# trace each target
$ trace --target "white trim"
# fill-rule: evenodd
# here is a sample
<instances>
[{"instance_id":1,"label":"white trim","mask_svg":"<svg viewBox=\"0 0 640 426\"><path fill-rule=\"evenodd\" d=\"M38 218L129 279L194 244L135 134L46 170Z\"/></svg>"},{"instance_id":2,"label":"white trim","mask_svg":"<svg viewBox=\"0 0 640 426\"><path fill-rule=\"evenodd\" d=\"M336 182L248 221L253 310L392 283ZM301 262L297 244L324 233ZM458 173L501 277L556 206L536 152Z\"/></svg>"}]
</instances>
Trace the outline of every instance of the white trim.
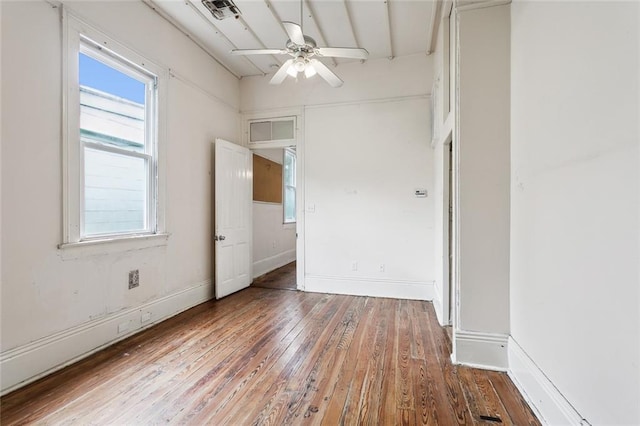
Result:
<instances>
[{"instance_id":1,"label":"white trim","mask_svg":"<svg viewBox=\"0 0 640 426\"><path fill-rule=\"evenodd\" d=\"M434 293L434 286L433 281L416 281L387 279L365 278L349 278L332 276L316 275L305 275L305 291L323 293L392 298L432 301Z\"/></svg>"},{"instance_id":2,"label":"white trim","mask_svg":"<svg viewBox=\"0 0 640 426\"><path fill-rule=\"evenodd\" d=\"M442 289L438 288L434 283L434 296L432 301L438 322L442 326L446 326L451 325L444 322L443 314L443 306L442 301L440 295Z\"/></svg>"},{"instance_id":3,"label":"white trim","mask_svg":"<svg viewBox=\"0 0 640 426\"><path fill-rule=\"evenodd\" d=\"M320 103L309 105L299 105L289 108L277 108L241 111L245 118L255 116L259 117L262 116L267 117L279 114L295 114L289 111L300 111L296 114L301 114L302 110L327 107L356 105L395 102L417 99L426 99L431 97L431 93L423 93L425 94L410 95L390 97L367 99L351 101L345 101Z\"/></svg>"},{"instance_id":4,"label":"white trim","mask_svg":"<svg viewBox=\"0 0 640 426\"><path fill-rule=\"evenodd\" d=\"M308 109L329 108L339 106L354 106L366 104L389 103L397 102L401 102L409 100L426 99L430 99L432 95L429 93L424 94L391 97L371 99L367 99L359 101L347 101L327 103L322 103L305 106L305 110Z\"/></svg>"},{"instance_id":5,"label":"white trim","mask_svg":"<svg viewBox=\"0 0 640 426\"><path fill-rule=\"evenodd\" d=\"M452 363L469 366L476 368L499 371L507 371L508 365L508 335L504 334L499 334L460 330L454 330L454 342L456 349L451 355Z\"/></svg>"},{"instance_id":6,"label":"white trim","mask_svg":"<svg viewBox=\"0 0 640 426\"><path fill-rule=\"evenodd\" d=\"M554 425L583 425L588 423L576 410L514 339L510 336L508 346L509 367L508 374L526 401L543 424Z\"/></svg>"},{"instance_id":7,"label":"white trim","mask_svg":"<svg viewBox=\"0 0 640 426\"><path fill-rule=\"evenodd\" d=\"M161 233L157 234L135 235L126 235L122 237L114 237L85 240L80 242L60 244L58 247L61 258L65 260L77 259L90 256L118 253L155 247L166 246L170 234L166 233Z\"/></svg>"},{"instance_id":8,"label":"white trim","mask_svg":"<svg viewBox=\"0 0 640 426\"><path fill-rule=\"evenodd\" d=\"M212 298L213 290L211 281L207 280L194 286L160 298L136 307L117 312L106 317L80 325L4 352L0 354L1 386L1 396L73 363L138 332Z\"/></svg>"},{"instance_id":9,"label":"white trim","mask_svg":"<svg viewBox=\"0 0 640 426\"><path fill-rule=\"evenodd\" d=\"M480 0L482 1L477 1L473 3L467 4L463 4L455 6L456 10L460 12L465 12L465 11L481 9L491 7L502 6L511 4L513 0Z\"/></svg>"},{"instance_id":10,"label":"white trim","mask_svg":"<svg viewBox=\"0 0 640 426\"><path fill-rule=\"evenodd\" d=\"M305 290L306 286L305 273L306 275L305 256L305 193L306 189L305 176L305 145L306 137L305 118L306 110L300 108L297 122L298 127L297 132L296 157L296 259L296 280L298 290Z\"/></svg>"},{"instance_id":11,"label":"white trim","mask_svg":"<svg viewBox=\"0 0 640 426\"><path fill-rule=\"evenodd\" d=\"M265 274L288 264L296 260L296 248L289 250L264 259L262 259L253 263L253 272L252 276L254 279Z\"/></svg>"}]
</instances>

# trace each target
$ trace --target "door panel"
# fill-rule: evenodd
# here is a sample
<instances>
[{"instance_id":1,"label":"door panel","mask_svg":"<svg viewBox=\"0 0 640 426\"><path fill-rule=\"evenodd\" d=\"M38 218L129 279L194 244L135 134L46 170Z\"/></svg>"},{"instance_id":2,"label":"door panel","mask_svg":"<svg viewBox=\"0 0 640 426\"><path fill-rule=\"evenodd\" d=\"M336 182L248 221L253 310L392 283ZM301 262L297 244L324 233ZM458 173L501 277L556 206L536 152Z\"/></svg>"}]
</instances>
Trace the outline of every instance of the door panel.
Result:
<instances>
[{"instance_id":1,"label":"door panel","mask_svg":"<svg viewBox=\"0 0 640 426\"><path fill-rule=\"evenodd\" d=\"M252 183L252 158L251 153L248 149L218 138L215 142L215 239L215 288L216 298L220 298L245 288L251 283L252 223L251 211Z\"/></svg>"}]
</instances>

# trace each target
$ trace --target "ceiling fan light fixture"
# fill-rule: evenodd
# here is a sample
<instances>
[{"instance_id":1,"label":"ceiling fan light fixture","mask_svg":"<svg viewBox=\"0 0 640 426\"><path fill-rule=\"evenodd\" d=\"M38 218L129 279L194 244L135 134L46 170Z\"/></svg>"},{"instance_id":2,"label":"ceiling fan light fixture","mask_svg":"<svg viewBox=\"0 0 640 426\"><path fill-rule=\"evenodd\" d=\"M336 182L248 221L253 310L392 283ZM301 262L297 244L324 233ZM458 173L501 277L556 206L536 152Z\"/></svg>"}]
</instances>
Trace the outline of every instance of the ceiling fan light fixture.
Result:
<instances>
[{"instance_id":1,"label":"ceiling fan light fixture","mask_svg":"<svg viewBox=\"0 0 640 426\"><path fill-rule=\"evenodd\" d=\"M342 86L343 82L338 76L316 57L335 57L365 60L369 57L366 49L360 48L326 47L317 47L315 41L311 37L304 35L301 25L283 20L282 25L288 37L285 49L272 49L268 48L258 49L235 49L231 50L231 55L265 55L286 54L291 57L280 66L268 83L274 85L283 83L288 75L297 78L299 73L304 72L306 78L310 78L317 74L332 87L336 88ZM201 0L205 1L215 1L213 0Z\"/></svg>"},{"instance_id":2,"label":"ceiling fan light fixture","mask_svg":"<svg viewBox=\"0 0 640 426\"><path fill-rule=\"evenodd\" d=\"M314 65L308 64L307 65L304 72L305 72L305 76L306 78L310 78L316 75L317 73L317 72L313 66Z\"/></svg>"},{"instance_id":3,"label":"ceiling fan light fixture","mask_svg":"<svg viewBox=\"0 0 640 426\"><path fill-rule=\"evenodd\" d=\"M294 63L293 65L295 68L297 72L301 72L305 71L306 66L306 62L303 57L299 57Z\"/></svg>"},{"instance_id":4,"label":"ceiling fan light fixture","mask_svg":"<svg viewBox=\"0 0 640 426\"><path fill-rule=\"evenodd\" d=\"M294 78L297 77L298 72L294 64L291 64L287 69L287 74Z\"/></svg>"}]
</instances>

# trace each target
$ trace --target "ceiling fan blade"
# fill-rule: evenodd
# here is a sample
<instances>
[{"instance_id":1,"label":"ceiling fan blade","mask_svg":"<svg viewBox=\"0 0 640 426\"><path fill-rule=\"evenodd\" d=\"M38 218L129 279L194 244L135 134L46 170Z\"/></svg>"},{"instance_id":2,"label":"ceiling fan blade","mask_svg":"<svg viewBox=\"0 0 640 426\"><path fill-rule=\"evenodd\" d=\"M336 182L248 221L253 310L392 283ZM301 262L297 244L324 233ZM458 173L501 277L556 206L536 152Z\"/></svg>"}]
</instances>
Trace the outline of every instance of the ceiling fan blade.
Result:
<instances>
[{"instance_id":1,"label":"ceiling fan blade","mask_svg":"<svg viewBox=\"0 0 640 426\"><path fill-rule=\"evenodd\" d=\"M295 23L286 21L282 23L289 38L292 42L298 45L304 45L306 44L302 30L300 26Z\"/></svg>"},{"instance_id":2,"label":"ceiling fan blade","mask_svg":"<svg viewBox=\"0 0 640 426\"><path fill-rule=\"evenodd\" d=\"M328 82L332 87L336 88L342 86L343 82L339 77L328 68L325 64L320 61L316 59L311 59L310 62L320 76Z\"/></svg>"},{"instance_id":3,"label":"ceiling fan blade","mask_svg":"<svg viewBox=\"0 0 640 426\"><path fill-rule=\"evenodd\" d=\"M270 81L269 84L278 85L276 84L281 84L287 76L287 71L289 67L293 62L295 60L291 59L290 59L286 61L274 75Z\"/></svg>"},{"instance_id":4,"label":"ceiling fan blade","mask_svg":"<svg viewBox=\"0 0 640 426\"><path fill-rule=\"evenodd\" d=\"M242 55L265 54L274 55L277 54L284 54L288 53L287 50L281 49L234 49L230 51L230 55Z\"/></svg>"},{"instance_id":5,"label":"ceiling fan blade","mask_svg":"<svg viewBox=\"0 0 640 426\"><path fill-rule=\"evenodd\" d=\"M324 47L322 48L317 48L316 51L319 56L329 57L352 58L366 60L369 54L367 50L362 48L342 48Z\"/></svg>"}]
</instances>

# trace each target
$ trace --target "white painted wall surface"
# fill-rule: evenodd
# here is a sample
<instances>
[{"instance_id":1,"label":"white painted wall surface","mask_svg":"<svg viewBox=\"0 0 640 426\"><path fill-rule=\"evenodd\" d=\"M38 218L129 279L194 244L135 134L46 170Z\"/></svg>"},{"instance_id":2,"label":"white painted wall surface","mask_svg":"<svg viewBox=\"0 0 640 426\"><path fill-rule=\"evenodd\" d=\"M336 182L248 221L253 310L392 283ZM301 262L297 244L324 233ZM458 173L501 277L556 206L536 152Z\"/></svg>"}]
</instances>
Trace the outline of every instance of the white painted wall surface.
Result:
<instances>
[{"instance_id":1,"label":"white painted wall surface","mask_svg":"<svg viewBox=\"0 0 640 426\"><path fill-rule=\"evenodd\" d=\"M457 159L458 215L458 284L459 320L455 329L486 333L508 334L509 328L509 102L509 5L459 11L458 17L459 97L457 144L453 161Z\"/></svg>"},{"instance_id":2,"label":"white painted wall surface","mask_svg":"<svg viewBox=\"0 0 640 426\"><path fill-rule=\"evenodd\" d=\"M639 205L640 83L640 8L637 2L545 2L523 1L512 4L512 116L511 326L512 337L580 415L593 425L640 425L640 350Z\"/></svg>"},{"instance_id":3,"label":"white painted wall surface","mask_svg":"<svg viewBox=\"0 0 640 426\"><path fill-rule=\"evenodd\" d=\"M431 299L433 279L433 205L431 197L416 198L414 189L425 188L431 195L433 190L433 153L429 145L428 98L366 104L307 108L305 119L305 229L307 289L318 291L328 287L333 292L364 294L380 286L381 295L400 297Z\"/></svg>"},{"instance_id":4,"label":"white painted wall surface","mask_svg":"<svg viewBox=\"0 0 640 426\"><path fill-rule=\"evenodd\" d=\"M212 199L211 195L212 143L215 137L238 140L238 80L225 71L187 38L141 2L81 2L70 4L75 11L113 38L171 70L177 76L169 79L168 99L164 100L167 113L167 133L161 142L166 144L166 204L167 230L171 235L165 245L137 250L127 249L126 244L113 244L106 253L87 255L81 251L67 252L56 249L62 238L61 127L61 25L59 8L39 2L2 2L2 186L2 355L2 385L4 389L101 346L212 296ZM130 269L140 269L140 287L128 291L127 278ZM126 325L127 331L118 334L118 325Z\"/></svg>"},{"instance_id":5,"label":"white painted wall surface","mask_svg":"<svg viewBox=\"0 0 640 426\"><path fill-rule=\"evenodd\" d=\"M288 76L281 85L268 85L272 75L242 78L240 86L241 100L241 108L243 112L259 111L296 106L312 105L382 99L426 94L430 93L433 77L433 59L425 55L415 55L404 57L399 57L392 60L384 59L347 63L331 68L345 83L342 87L334 89L318 76L308 79L301 77L298 81Z\"/></svg>"},{"instance_id":6,"label":"white painted wall surface","mask_svg":"<svg viewBox=\"0 0 640 426\"><path fill-rule=\"evenodd\" d=\"M296 224L283 224L283 204L259 202L253 201L253 279L296 260ZM283 149L263 149L254 151L254 153L277 163L283 164Z\"/></svg>"},{"instance_id":7,"label":"white painted wall surface","mask_svg":"<svg viewBox=\"0 0 640 426\"><path fill-rule=\"evenodd\" d=\"M303 106L304 140L298 157L304 171L304 208L302 221L305 240L304 266L306 290L369 295L432 299L433 284L433 154L430 145L429 100L427 96L431 88L433 67L432 59L423 55L339 65L334 71L346 82L342 88L332 89L321 79L295 81L289 78L280 86L268 85L269 76L243 78L240 84L242 110L248 112L276 110L282 108ZM414 198L413 192L416 188L426 188L430 196L425 199Z\"/></svg>"}]
</instances>

